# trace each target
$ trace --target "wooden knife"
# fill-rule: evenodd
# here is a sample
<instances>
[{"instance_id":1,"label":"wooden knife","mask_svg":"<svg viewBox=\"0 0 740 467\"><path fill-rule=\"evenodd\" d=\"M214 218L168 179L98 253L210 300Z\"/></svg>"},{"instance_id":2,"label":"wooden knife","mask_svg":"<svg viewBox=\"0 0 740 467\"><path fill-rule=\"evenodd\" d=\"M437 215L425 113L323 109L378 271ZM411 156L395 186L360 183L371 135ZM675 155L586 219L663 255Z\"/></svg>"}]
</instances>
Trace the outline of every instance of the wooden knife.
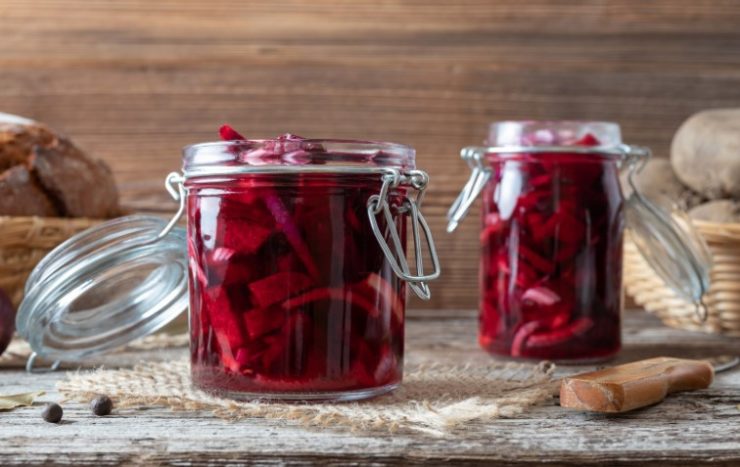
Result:
<instances>
[{"instance_id":1,"label":"wooden knife","mask_svg":"<svg viewBox=\"0 0 740 467\"><path fill-rule=\"evenodd\" d=\"M722 357L712 360L694 360L664 357L657 357L582 374L563 378L560 387L560 405L567 408L606 413L621 413L660 402L669 394L676 392L707 388L713 381L715 372L735 367L740 361L737 357Z\"/></svg>"}]
</instances>

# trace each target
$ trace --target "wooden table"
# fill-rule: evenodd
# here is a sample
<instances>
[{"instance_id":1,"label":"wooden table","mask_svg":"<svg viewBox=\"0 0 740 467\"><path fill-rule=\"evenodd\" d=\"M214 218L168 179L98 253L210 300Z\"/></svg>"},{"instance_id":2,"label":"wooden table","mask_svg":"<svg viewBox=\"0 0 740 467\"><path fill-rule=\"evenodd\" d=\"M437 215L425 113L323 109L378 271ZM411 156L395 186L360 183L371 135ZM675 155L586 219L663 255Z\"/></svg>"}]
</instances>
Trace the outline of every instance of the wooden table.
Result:
<instances>
[{"instance_id":1,"label":"wooden table","mask_svg":"<svg viewBox=\"0 0 740 467\"><path fill-rule=\"evenodd\" d=\"M88 408L81 404L65 403L65 423L58 426L42 422L39 406L0 413L0 465L37 464L113 465L148 463L186 465L194 464L275 463L301 464L394 463L476 463L505 464L544 461L552 465L623 464L661 463L671 465L714 463L721 465L740 465L740 368L719 374L711 389L672 396L662 404L620 416L606 416L566 411L553 403L533 409L514 419L503 419L487 425L477 425L465 437L433 438L418 434L363 434L334 429L308 429L294 423L250 419L236 423L226 422L207 413L174 413L163 409L121 410L106 418L90 418ZM407 328L409 361L478 362L490 358L475 347L476 315L468 311L411 311ZM658 355L701 357L740 352L737 340L664 328L657 320L641 312L627 312L625 327L625 347L619 358L620 362ZM55 400L54 383L65 376L62 372L31 376L19 370L0 370L0 394L41 389L48 391L43 400ZM116 359L126 362L143 357L167 359L185 351L181 349ZM585 368L560 367L561 375Z\"/></svg>"}]
</instances>

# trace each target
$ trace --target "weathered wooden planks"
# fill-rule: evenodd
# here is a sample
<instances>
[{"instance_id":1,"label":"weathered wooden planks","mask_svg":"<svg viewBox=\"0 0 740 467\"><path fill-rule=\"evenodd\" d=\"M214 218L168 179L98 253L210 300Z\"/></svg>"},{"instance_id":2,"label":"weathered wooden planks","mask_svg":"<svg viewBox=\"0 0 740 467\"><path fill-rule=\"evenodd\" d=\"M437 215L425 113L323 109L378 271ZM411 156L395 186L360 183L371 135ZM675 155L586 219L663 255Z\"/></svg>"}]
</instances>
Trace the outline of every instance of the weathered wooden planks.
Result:
<instances>
[{"instance_id":1,"label":"weathered wooden planks","mask_svg":"<svg viewBox=\"0 0 740 467\"><path fill-rule=\"evenodd\" d=\"M204 413L174 413L160 409L120 411L112 417L92 418L86 405L65 403L65 424L54 426L41 421L39 406L0 414L0 464L109 465L151 463L174 465L254 463L323 464L374 463L380 465L400 462L418 464L458 463L521 464L542 460L554 465L645 465L648 461L671 465L737 465L740 461L740 370L718 374L715 382L708 390L672 395L659 405L615 417L564 410L555 404L537 408L515 419L500 420L489 426L477 424L463 437L436 438L423 435L350 433L339 430L305 429L294 423L279 423L256 419L231 424ZM479 361L491 358L476 348L474 312L437 310L412 312L408 324L408 360L444 362ZM625 332L626 345L618 361L622 362L658 355L701 357L737 351L737 341L665 328L644 313L630 312L627 316ZM55 400L54 381L64 376L60 373L34 375L0 370L0 393L43 388L51 391L45 400ZM587 371L588 367L561 367L559 374Z\"/></svg>"}]
</instances>

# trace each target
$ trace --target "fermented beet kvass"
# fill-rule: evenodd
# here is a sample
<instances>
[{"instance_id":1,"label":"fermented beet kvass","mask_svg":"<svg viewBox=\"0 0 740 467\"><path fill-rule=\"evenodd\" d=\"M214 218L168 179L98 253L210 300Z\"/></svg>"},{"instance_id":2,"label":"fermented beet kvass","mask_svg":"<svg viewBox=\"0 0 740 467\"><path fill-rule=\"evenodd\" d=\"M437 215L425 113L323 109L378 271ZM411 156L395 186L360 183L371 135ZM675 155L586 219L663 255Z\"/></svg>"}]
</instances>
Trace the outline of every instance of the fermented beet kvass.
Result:
<instances>
[{"instance_id":1,"label":"fermented beet kvass","mask_svg":"<svg viewBox=\"0 0 740 467\"><path fill-rule=\"evenodd\" d=\"M421 295L428 295L427 285L409 272L404 255L407 235L406 218L420 222L425 233L429 230L416 209L410 209L414 191L425 189L426 174L414 168L414 150L397 144L303 139L289 134L266 141L247 141L229 128L223 128L221 136L234 141L195 145L186 149L185 166L190 267L190 315L192 376L196 387L237 398L258 397L292 399L358 399L393 390L402 378L406 282L400 276L415 280L408 284ZM381 242L396 250L392 257L383 253Z\"/></svg>"}]
</instances>

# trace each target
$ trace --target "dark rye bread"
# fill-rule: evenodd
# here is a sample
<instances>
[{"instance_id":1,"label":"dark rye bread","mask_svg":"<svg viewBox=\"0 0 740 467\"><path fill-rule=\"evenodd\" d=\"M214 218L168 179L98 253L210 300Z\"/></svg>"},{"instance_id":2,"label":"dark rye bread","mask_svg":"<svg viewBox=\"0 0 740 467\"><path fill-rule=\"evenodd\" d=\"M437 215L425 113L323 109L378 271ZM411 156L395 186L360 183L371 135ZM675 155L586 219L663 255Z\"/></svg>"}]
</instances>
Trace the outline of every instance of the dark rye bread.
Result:
<instances>
[{"instance_id":1,"label":"dark rye bread","mask_svg":"<svg viewBox=\"0 0 740 467\"><path fill-rule=\"evenodd\" d=\"M118 195L111 171L104 162L91 159L66 138L57 135L41 125L28 125L0 123L0 215L108 218L119 214Z\"/></svg>"},{"instance_id":2,"label":"dark rye bread","mask_svg":"<svg viewBox=\"0 0 740 467\"><path fill-rule=\"evenodd\" d=\"M17 216L31 216L54 217L60 214L46 194L34 180L27 168L23 165L17 165L0 174L0 215Z\"/></svg>"}]
</instances>

